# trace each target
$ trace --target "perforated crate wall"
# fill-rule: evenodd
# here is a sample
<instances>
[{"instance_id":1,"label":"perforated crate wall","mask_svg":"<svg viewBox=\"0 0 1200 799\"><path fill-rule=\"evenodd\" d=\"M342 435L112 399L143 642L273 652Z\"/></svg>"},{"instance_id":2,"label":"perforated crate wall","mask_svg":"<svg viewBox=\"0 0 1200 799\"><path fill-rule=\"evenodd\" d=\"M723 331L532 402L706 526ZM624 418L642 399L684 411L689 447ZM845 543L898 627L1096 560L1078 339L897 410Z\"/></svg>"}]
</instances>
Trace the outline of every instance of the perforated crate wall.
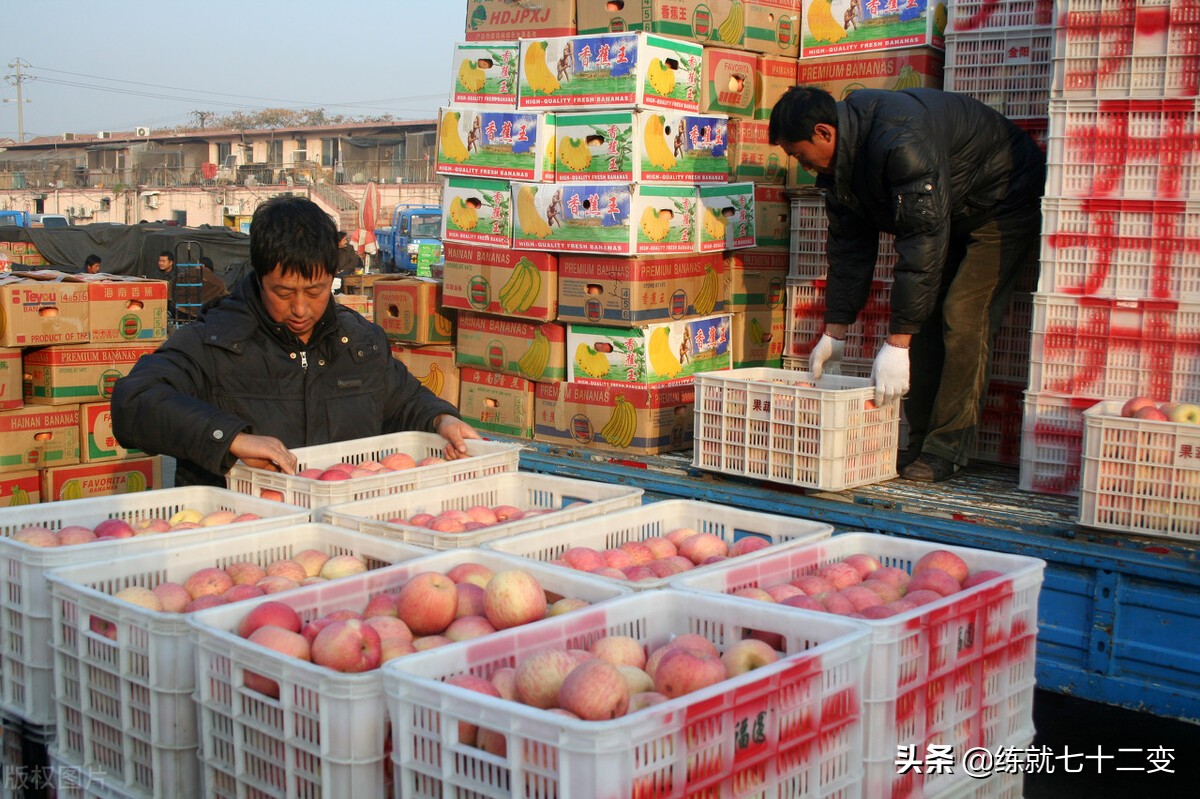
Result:
<instances>
[{"instance_id":1,"label":"perforated crate wall","mask_svg":"<svg viewBox=\"0 0 1200 799\"><path fill-rule=\"evenodd\" d=\"M1051 27L1055 20L1055 0L959 0L948 4L948 22L946 30L947 35L979 31L1006 31L1013 28L1022 29L1033 27Z\"/></svg>"},{"instance_id":2,"label":"perforated crate wall","mask_svg":"<svg viewBox=\"0 0 1200 799\"><path fill-rule=\"evenodd\" d=\"M944 81L944 89L970 96L1010 118L1043 118L1047 116L1050 95L1053 43L1053 32L1049 27L1040 29L988 30L947 36Z\"/></svg>"},{"instance_id":3,"label":"perforated crate wall","mask_svg":"<svg viewBox=\"0 0 1200 799\"><path fill-rule=\"evenodd\" d=\"M1020 461L1020 450L1025 382L1015 383L993 380L988 383L977 427L975 445L971 460L1010 465L1018 465Z\"/></svg>"},{"instance_id":4,"label":"perforated crate wall","mask_svg":"<svg viewBox=\"0 0 1200 799\"><path fill-rule=\"evenodd\" d=\"M1053 80L1054 96L1070 99L1094 97L1131 98L1196 96L1200 87L1200 18L1193 3L1168 0L1060 0Z\"/></svg>"},{"instance_id":5,"label":"perforated crate wall","mask_svg":"<svg viewBox=\"0 0 1200 799\"><path fill-rule=\"evenodd\" d=\"M791 255L789 265L789 276L801 278L824 278L828 270L827 251L827 217L824 198L818 192L793 197L791 201ZM893 235L881 232L873 281L890 280L897 259Z\"/></svg>"},{"instance_id":6,"label":"perforated crate wall","mask_svg":"<svg viewBox=\"0 0 1200 799\"><path fill-rule=\"evenodd\" d=\"M787 357L807 357L825 330L825 300L826 280L789 277L787 283L787 306L785 310L785 334L783 355ZM847 331L844 357L849 360L873 360L879 348L887 337L890 312L891 281L874 281L871 286L867 302L855 322Z\"/></svg>"},{"instance_id":7,"label":"perforated crate wall","mask_svg":"<svg viewBox=\"0 0 1200 799\"><path fill-rule=\"evenodd\" d=\"M1093 398L1063 396L1046 393L1026 392L1022 426L1019 489L1039 493L1078 496L1080 487L1083 433L1083 412L1100 400Z\"/></svg>"}]
</instances>

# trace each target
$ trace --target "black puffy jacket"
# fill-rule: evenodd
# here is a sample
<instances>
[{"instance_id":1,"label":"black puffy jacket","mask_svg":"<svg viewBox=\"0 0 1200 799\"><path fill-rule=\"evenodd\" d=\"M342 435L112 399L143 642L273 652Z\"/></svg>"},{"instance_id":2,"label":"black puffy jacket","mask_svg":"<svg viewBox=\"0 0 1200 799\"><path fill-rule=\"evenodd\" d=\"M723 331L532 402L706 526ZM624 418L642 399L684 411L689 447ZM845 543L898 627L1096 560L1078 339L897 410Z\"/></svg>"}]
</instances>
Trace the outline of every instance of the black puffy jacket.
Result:
<instances>
[{"instance_id":1,"label":"black puffy jacket","mask_svg":"<svg viewBox=\"0 0 1200 799\"><path fill-rule=\"evenodd\" d=\"M432 431L432 421L440 414L459 415L456 408L427 391L390 352L384 330L332 301L305 346L283 326L271 321L262 303L257 274L250 273L238 283L232 295L207 310L200 320L179 329L156 352L140 359L129 375L116 383L111 401L115 436L125 446L177 457L176 485L195 483L224 486L223 476L236 461L228 451L234 436L241 432L278 437L289 449L402 431Z\"/></svg>"},{"instance_id":2,"label":"black puffy jacket","mask_svg":"<svg viewBox=\"0 0 1200 799\"><path fill-rule=\"evenodd\" d=\"M1031 138L995 110L967 96L930 89L914 89L902 91L858 90L839 103L834 175L819 175L817 185L825 190L829 221L826 323L852 324L866 302L877 256L879 231L893 233L898 257L891 294L890 333L915 334L934 307L951 236L965 233L996 217L1037 206L1045 181L1045 158Z\"/></svg>"}]
</instances>

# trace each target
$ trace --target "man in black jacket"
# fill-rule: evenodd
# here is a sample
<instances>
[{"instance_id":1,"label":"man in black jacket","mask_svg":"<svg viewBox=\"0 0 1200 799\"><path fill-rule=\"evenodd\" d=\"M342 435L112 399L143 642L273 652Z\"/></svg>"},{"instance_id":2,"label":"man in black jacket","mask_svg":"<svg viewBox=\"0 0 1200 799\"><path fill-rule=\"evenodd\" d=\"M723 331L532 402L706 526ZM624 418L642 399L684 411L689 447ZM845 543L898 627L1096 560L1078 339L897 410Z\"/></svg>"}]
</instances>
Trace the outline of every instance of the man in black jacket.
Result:
<instances>
[{"instance_id":1,"label":"man in black jacket","mask_svg":"<svg viewBox=\"0 0 1200 799\"><path fill-rule=\"evenodd\" d=\"M445 455L450 460L466 455L465 439L480 438L451 405L426 390L390 352L384 331L356 313L331 301L331 286L337 258L336 228L329 216L311 201L296 197L277 197L258 207L252 220L250 246L252 271L236 285L232 294L204 312L199 320L176 331L156 352L141 359L128 376L118 381L111 400L115 435L122 445L177 457L176 484L224 485L223 476L237 459L257 467L295 473L297 459L289 449L408 430L437 432L447 440Z\"/></svg>"},{"instance_id":2,"label":"man in black jacket","mask_svg":"<svg viewBox=\"0 0 1200 799\"><path fill-rule=\"evenodd\" d=\"M824 190L829 220L825 331L809 358L814 377L839 368L846 332L866 302L877 257L879 231L893 233L898 257L891 292L890 331L871 368L878 402L895 401L908 392L905 410L910 426L908 457L899 463L904 478L923 481L944 480L969 462L987 373L991 342L1002 321L1018 275L1038 242L1046 161L1031 138L996 111L968 97L931 89L895 91L857 90L838 103L822 89L800 86L791 88L772 109L768 138L817 175L817 186Z\"/></svg>"}]
</instances>

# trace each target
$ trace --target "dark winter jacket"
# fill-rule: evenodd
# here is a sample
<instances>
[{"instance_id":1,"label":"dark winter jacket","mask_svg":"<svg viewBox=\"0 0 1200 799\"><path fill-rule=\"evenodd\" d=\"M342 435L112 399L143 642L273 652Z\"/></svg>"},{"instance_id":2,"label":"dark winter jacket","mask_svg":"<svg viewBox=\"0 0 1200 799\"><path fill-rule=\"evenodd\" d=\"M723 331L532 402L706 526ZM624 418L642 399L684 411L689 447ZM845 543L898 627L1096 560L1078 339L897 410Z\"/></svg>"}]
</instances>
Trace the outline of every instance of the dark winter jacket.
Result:
<instances>
[{"instance_id":1,"label":"dark winter jacket","mask_svg":"<svg viewBox=\"0 0 1200 799\"><path fill-rule=\"evenodd\" d=\"M112 399L114 433L123 446L177 457L176 485L195 483L224 486L223 476L236 461L228 451L234 436L241 432L278 437L289 449L402 431L433 431L432 422L439 414L459 415L456 409L424 388L390 352L383 330L332 300L305 346L285 326L271 321L261 301L259 277L251 272L237 284L232 294L202 314L201 319L176 331L156 352L139 360L129 375L116 383Z\"/></svg>"},{"instance_id":2,"label":"dark winter jacket","mask_svg":"<svg viewBox=\"0 0 1200 799\"><path fill-rule=\"evenodd\" d=\"M1045 179L1044 156L1030 137L998 112L967 96L925 88L900 91L858 90L839 103L834 175L819 175L817 185L825 189L829 221L826 323L852 324L866 302L877 256L879 231L893 233L898 257L891 294L890 333L915 334L934 307L951 236L960 236L993 219L1038 206Z\"/></svg>"}]
</instances>

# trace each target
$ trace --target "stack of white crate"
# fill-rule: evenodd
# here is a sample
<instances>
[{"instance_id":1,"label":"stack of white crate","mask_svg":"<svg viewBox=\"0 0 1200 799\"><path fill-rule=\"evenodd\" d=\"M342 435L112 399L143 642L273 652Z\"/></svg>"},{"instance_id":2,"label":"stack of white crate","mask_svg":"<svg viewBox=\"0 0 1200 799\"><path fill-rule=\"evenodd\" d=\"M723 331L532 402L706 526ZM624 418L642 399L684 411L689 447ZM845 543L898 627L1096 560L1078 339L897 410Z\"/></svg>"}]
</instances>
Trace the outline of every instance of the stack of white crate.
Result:
<instances>
[{"instance_id":1,"label":"stack of white crate","mask_svg":"<svg viewBox=\"0 0 1200 799\"><path fill-rule=\"evenodd\" d=\"M1049 112L1048 177L1044 202L1040 288L1034 299L1030 384L1022 428L1020 486L1036 492L1075 495L1080 491L1083 411L1100 401L1146 395L1157 401L1194 401L1200 397L1200 105L1200 9L1193 0L1059 0L1055 25L1054 73Z\"/></svg>"}]
</instances>

